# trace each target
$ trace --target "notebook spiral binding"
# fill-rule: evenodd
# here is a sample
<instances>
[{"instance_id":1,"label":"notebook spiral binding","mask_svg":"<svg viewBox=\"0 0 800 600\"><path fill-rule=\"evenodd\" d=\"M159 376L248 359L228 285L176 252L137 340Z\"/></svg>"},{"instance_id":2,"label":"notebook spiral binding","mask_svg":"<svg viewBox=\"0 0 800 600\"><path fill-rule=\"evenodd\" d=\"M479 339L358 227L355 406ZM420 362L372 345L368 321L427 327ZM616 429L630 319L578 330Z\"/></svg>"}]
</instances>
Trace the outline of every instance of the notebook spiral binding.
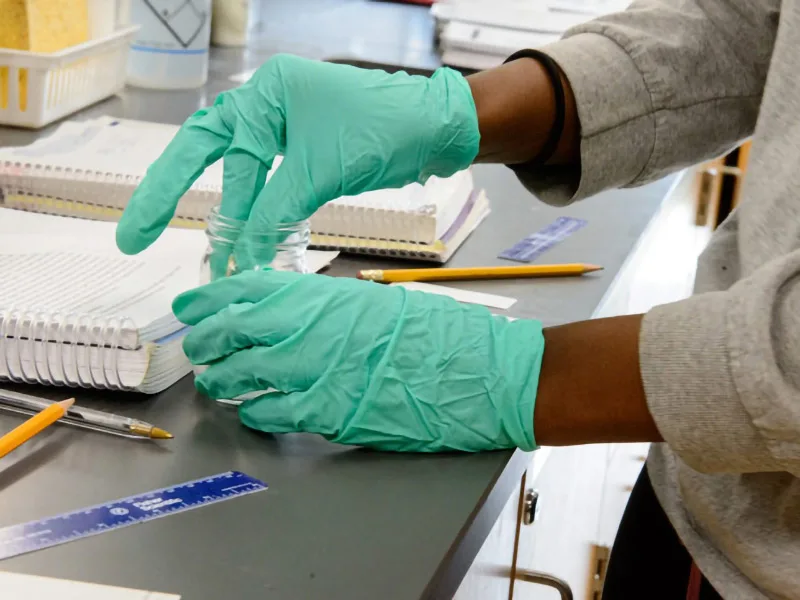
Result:
<instances>
[{"instance_id":1,"label":"notebook spiral binding","mask_svg":"<svg viewBox=\"0 0 800 600\"><path fill-rule=\"evenodd\" d=\"M124 383L118 364L118 357L123 331L135 328L131 320L111 317L95 317L79 314L49 313L44 311L9 308L0 310L0 380L61 386L125 390L133 388Z\"/></svg>"},{"instance_id":2,"label":"notebook spiral binding","mask_svg":"<svg viewBox=\"0 0 800 600\"><path fill-rule=\"evenodd\" d=\"M0 206L41 213L117 222L134 191L142 180L142 176L87 169L53 166L33 161L0 161ZM312 235L310 247L323 250L334 249L355 253L436 261L444 250L444 244L436 238L437 210L433 205L416 206L414 210L377 206L341 204L335 201L322 206L310 218ZM178 204L171 226L194 228L203 227L211 207L220 202L222 191L220 186L196 182L186 193ZM473 185L471 175L464 182L471 189Z\"/></svg>"},{"instance_id":3,"label":"notebook spiral binding","mask_svg":"<svg viewBox=\"0 0 800 600\"><path fill-rule=\"evenodd\" d=\"M122 210L141 181L143 176L87 169L53 166L36 162L2 161L0 165L0 203L15 208L36 212L103 220L118 220ZM203 223L207 216L208 208L219 199L222 190L216 185L196 184L182 197L177 211L182 221ZM22 202L18 196L25 196L30 201ZM35 187L37 193L30 192Z\"/></svg>"},{"instance_id":4,"label":"notebook spiral binding","mask_svg":"<svg viewBox=\"0 0 800 600\"><path fill-rule=\"evenodd\" d=\"M117 221L142 177L105 172L28 163L7 161L0 163L0 205L35 212L100 220ZM373 249L373 253L404 256L426 256L435 253L431 246L435 242L436 212L433 206L424 206L413 212L387 208L378 209L367 206L351 206L334 202L323 206L310 218L312 231L339 247L358 249ZM204 226L209 210L221 199L221 190L216 186L195 184L180 201L173 225L188 227ZM351 235L331 234L330 231L350 231ZM39 191L34 194L30 190L35 188Z\"/></svg>"}]
</instances>

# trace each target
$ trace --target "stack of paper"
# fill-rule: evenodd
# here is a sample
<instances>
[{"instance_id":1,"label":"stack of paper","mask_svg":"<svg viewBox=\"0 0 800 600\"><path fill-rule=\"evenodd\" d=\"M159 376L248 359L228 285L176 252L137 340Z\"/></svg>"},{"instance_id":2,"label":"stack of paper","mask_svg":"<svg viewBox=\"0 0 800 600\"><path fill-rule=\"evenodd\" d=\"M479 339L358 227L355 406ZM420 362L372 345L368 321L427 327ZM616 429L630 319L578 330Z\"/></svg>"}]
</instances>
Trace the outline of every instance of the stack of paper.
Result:
<instances>
[{"instance_id":1,"label":"stack of paper","mask_svg":"<svg viewBox=\"0 0 800 600\"><path fill-rule=\"evenodd\" d=\"M91 121L65 122L50 136L25 147L0 148L0 205L32 211L93 219L117 220L149 166L162 152L178 130L177 126L102 117ZM471 171L467 169L446 178L431 177L424 185L413 183L400 189L372 191L361 195L337 198L323 206L310 219L312 245L321 248L395 256L406 256L444 262L489 212L488 200L480 190L475 189ZM201 227L210 210L221 202L223 175L222 161L207 168L178 204L173 226ZM270 175L280 168L281 156L275 159Z\"/></svg>"},{"instance_id":2,"label":"stack of paper","mask_svg":"<svg viewBox=\"0 0 800 600\"><path fill-rule=\"evenodd\" d=\"M505 58L520 49L540 47L558 40L567 29L600 15L624 9L631 0L500 0L489 3L479 0L443 0L435 3L431 10L437 22L443 62L449 65L478 70L492 68L502 63Z\"/></svg>"},{"instance_id":3,"label":"stack of paper","mask_svg":"<svg viewBox=\"0 0 800 600\"><path fill-rule=\"evenodd\" d=\"M124 256L115 248L115 223L83 220L0 208L0 379L37 383L131 390L147 393L162 391L192 370L180 344L187 329L176 319L171 310L172 300L179 294L198 285L201 260L207 244L205 234L200 230L168 229L156 243L138 256ZM333 259L335 253L311 253L308 267L318 270Z\"/></svg>"}]
</instances>

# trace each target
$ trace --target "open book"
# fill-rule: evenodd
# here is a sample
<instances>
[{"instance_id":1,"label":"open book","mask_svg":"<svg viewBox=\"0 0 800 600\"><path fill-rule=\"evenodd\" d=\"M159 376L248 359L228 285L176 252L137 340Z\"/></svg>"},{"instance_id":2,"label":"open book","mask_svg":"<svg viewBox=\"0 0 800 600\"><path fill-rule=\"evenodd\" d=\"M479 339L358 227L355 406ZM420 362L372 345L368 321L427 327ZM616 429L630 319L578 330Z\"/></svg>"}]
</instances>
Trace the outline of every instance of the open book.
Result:
<instances>
[{"instance_id":1,"label":"open book","mask_svg":"<svg viewBox=\"0 0 800 600\"><path fill-rule=\"evenodd\" d=\"M163 390L192 370L180 346L186 329L174 316L170 307L175 296L197 286L201 260L207 243L203 231L169 228L153 246L137 256L123 256L116 248L114 238L115 224L32 213L0 207L0 380L130 390L151 394ZM309 268L317 271L333 258L335 253L310 253Z\"/></svg>"},{"instance_id":2,"label":"open book","mask_svg":"<svg viewBox=\"0 0 800 600\"><path fill-rule=\"evenodd\" d=\"M101 117L90 121L66 121L50 136L25 147L0 148L0 205L39 212L104 220L116 220L148 167L160 154L177 131L177 126ZM400 189L374 191L354 197L342 197L322 207L311 218L311 246L394 256L405 256L445 262L488 213L489 207L485 195L474 187L471 170L464 170L449 178L431 177L425 185L412 184ZM206 170L179 203L173 225L185 227L200 227L212 207L221 201L222 165L220 160ZM279 168L279 156L272 169Z\"/></svg>"}]
</instances>

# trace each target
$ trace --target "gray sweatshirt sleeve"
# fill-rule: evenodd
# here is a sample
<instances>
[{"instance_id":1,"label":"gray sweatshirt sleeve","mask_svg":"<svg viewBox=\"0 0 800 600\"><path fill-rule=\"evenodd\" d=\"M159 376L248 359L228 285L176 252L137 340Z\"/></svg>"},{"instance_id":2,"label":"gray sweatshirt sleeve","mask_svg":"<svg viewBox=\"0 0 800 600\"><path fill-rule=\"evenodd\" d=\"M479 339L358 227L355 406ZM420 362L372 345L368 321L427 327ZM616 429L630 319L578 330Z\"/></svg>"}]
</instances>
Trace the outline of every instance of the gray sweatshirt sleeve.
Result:
<instances>
[{"instance_id":1,"label":"gray sweatshirt sleeve","mask_svg":"<svg viewBox=\"0 0 800 600\"><path fill-rule=\"evenodd\" d=\"M778 0L641 0L626 11L582 26L546 50L562 68L573 88L581 122L581 167L575 170L551 169L521 174L524 181L542 200L561 205L607 188L639 184L722 151L753 131L768 70L778 18ZM654 308L645 316L640 337L641 372L650 411L667 444L693 469L709 473L800 472L800 250L759 252L771 239L764 231L778 231L783 223L797 222L796 203L774 213L767 225L754 220L765 198L741 207L715 234L715 243L707 248L698 271L699 294L687 300ZM766 259L736 272L745 276L734 283L728 277L714 274L738 259L741 250L751 263L758 254Z\"/></svg>"},{"instance_id":2,"label":"gray sweatshirt sleeve","mask_svg":"<svg viewBox=\"0 0 800 600\"><path fill-rule=\"evenodd\" d=\"M645 316L640 335L640 355L641 371L649 409L661 434L672 449L695 470L708 473L744 473L786 471L800 477L800 250L769 262L725 291L701 293L683 301L656 307ZM723 245L708 249L721 255L707 258L714 264L724 263L728 249Z\"/></svg>"},{"instance_id":3,"label":"gray sweatshirt sleeve","mask_svg":"<svg viewBox=\"0 0 800 600\"><path fill-rule=\"evenodd\" d=\"M753 132L778 24L779 0L637 0L624 12L605 16L569 31L564 39L542 49L558 63L573 89L581 125L580 167L521 170L517 173L525 186L548 204L563 205L610 188L639 185L658 178L669 172L722 153Z\"/></svg>"}]
</instances>

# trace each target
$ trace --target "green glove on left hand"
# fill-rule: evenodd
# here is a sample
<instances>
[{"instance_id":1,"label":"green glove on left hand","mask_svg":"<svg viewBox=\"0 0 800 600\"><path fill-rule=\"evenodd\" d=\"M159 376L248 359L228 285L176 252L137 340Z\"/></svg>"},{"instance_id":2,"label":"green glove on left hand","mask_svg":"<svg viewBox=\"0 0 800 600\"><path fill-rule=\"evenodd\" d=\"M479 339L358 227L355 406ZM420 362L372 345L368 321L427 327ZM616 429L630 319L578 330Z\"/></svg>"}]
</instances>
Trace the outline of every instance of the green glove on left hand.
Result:
<instances>
[{"instance_id":1,"label":"green glove on left hand","mask_svg":"<svg viewBox=\"0 0 800 600\"><path fill-rule=\"evenodd\" d=\"M534 450L533 415L544 341L540 322L497 318L483 307L462 305L449 298L356 280L274 271L250 271L184 293L174 301L173 311L182 322L194 326L183 346L192 363L211 365L196 380L197 388L213 398L229 398L269 388L279 389L243 403L239 408L241 420L251 428L274 433L305 431L319 433L331 441L397 451L486 450L517 447Z\"/></svg>"},{"instance_id":2,"label":"green glove on left hand","mask_svg":"<svg viewBox=\"0 0 800 600\"><path fill-rule=\"evenodd\" d=\"M357 68L278 54L262 65L245 85L220 94L212 107L200 110L188 119L147 173L130 200L117 228L117 246L127 254L139 253L156 239L172 219L180 199L206 168L221 158L223 162L222 216L246 221L244 234L270 230L277 224L309 218L320 206L343 195L355 195L372 190L401 187L412 182L423 182L431 175L446 177L470 165L479 151L478 120L470 86L462 74L440 67L431 78ZM285 158L267 183L266 176L278 154Z\"/></svg>"}]
</instances>

